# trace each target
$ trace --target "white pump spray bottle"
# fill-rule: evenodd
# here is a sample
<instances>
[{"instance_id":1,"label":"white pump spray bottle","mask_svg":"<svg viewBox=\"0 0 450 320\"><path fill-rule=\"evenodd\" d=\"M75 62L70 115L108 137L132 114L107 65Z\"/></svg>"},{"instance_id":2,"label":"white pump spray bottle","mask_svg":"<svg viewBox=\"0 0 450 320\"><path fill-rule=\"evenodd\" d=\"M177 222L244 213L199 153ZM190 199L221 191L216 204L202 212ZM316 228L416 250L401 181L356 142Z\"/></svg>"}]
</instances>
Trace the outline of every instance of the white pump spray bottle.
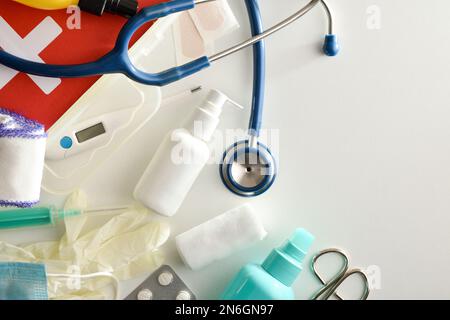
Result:
<instances>
[{"instance_id":1,"label":"white pump spray bottle","mask_svg":"<svg viewBox=\"0 0 450 320\"><path fill-rule=\"evenodd\" d=\"M210 157L210 150L207 143L211 140L220 120L223 107L227 102L242 108L222 93L216 90L211 90L207 98L194 112L181 128L170 132L163 141L136 187L134 194L135 199L141 202L150 209L164 216L173 216L178 210L198 176Z\"/></svg>"}]
</instances>

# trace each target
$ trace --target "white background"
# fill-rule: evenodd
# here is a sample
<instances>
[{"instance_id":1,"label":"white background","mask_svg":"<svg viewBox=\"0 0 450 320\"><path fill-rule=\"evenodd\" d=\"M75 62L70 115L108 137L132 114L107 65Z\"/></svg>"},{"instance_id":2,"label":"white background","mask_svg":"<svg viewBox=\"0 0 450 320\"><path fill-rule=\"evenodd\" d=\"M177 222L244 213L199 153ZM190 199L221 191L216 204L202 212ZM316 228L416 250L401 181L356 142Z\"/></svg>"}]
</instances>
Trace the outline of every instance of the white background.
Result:
<instances>
[{"instance_id":1,"label":"white background","mask_svg":"<svg viewBox=\"0 0 450 320\"><path fill-rule=\"evenodd\" d=\"M450 89L450 19L450 2L445 0L328 0L335 13L336 31L340 38L342 51L338 58L330 58L321 54L320 49L326 26L324 13L318 7L298 23L268 40L266 107L264 121L265 128L280 129L279 176L272 189L265 195L251 200L266 226L270 236L258 245L198 272L190 271L183 266L175 251L172 237L165 247L168 261L201 299L217 298L227 283L243 264L262 261L270 250L289 237L295 227L305 227L318 238L311 252L334 246L345 249L351 255L351 265L360 267L377 266L381 272L381 289L371 292L372 299L417 298L449 298L450 227ZM132 190L163 136L180 122L206 94L206 90L178 104L164 108L83 187L89 192L91 206L130 203ZM178 214L169 220L174 236L246 201L229 193L220 182L217 165L210 165L202 173ZM221 90L248 107L251 100L251 52L247 50L217 63L199 75L165 89L170 93L198 84ZM289 14L307 1L282 0L260 0L267 27ZM217 50L245 38L249 33L244 5L241 1L229 0L243 27L219 43ZM51 231L34 230L0 233L0 239L16 243L50 239L56 235ZM298 299L307 299L319 286L307 264L295 287ZM242 112L229 108L224 114L220 129L247 127L249 108ZM369 16L367 9L375 4L381 11L380 29L372 30L367 27ZM125 285L125 293L130 291L142 278ZM58 200L44 193L42 202L49 203ZM343 296L353 290L343 288Z\"/></svg>"}]
</instances>

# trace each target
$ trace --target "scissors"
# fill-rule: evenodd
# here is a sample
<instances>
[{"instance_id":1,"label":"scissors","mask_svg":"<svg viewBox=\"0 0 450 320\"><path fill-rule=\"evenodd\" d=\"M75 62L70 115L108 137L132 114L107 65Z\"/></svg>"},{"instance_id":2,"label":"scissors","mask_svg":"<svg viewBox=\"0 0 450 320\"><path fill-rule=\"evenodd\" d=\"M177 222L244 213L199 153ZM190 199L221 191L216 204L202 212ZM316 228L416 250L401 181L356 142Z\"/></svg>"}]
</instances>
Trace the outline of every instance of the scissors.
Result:
<instances>
[{"instance_id":1,"label":"scissors","mask_svg":"<svg viewBox=\"0 0 450 320\"><path fill-rule=\"evenodd\" d=\"M332 297L336 298L339 300L345 300L338 294L337 290L342 283L351 276L356 275L361 278L363 285L363 292L359 300L367 300L370 292L370 287L368 277L362 269L358 268L349 269L349 257L343 250L336 248L332 248L328 249L325 249L314 256L311 263L312 270L314 274L324 286L312 296L311 300L327 300ZM327 282L317 271L317 263L320 258L327 255L336 255L340 257L343 263L341 268L333 278Z\"/></svg>"}]
</instances>

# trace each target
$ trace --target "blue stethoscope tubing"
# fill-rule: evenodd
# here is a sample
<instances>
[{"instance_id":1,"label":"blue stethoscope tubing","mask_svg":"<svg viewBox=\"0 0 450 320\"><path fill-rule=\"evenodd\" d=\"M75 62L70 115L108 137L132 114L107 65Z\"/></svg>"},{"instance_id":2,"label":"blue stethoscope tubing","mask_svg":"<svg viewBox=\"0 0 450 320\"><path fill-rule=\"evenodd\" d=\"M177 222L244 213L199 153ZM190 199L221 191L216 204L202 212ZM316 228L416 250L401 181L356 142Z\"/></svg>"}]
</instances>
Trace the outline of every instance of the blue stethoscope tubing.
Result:
<instances>
[{"instance_id":1,"label":"blue stethoscope tubing","mask_svg":"<svg viewBox=\"0 0 450 320\"><path fill-rule=\"evenodd\" d=\"M251 114L249 126L249 135L258 137L261 129L264 105L265 95L266 69L266 56L265 41L261 40L253 45L253 94ZM256 0L244 0L247 8L250 23L252 35L256 36L260 34L264 31L262 21L261 13L258 4Z\"/></svg>"},{"instance_id":2,"label":"blue stethoscope tubing","mask_svg":"<svg viewBox=\"0 0 450 320\"><path fill-rule=\"evenodd\" d=\"M257 141L261 130L264 106L266 74L266 53L264 39L253 45L253 90L252 109L249 126L249 139L237 142L228 148L224 153L219 169L220 175L223 183L230 191L237 195L245 197L253 197L261 194L268 190L275 180L277 171L276 168L276 162L268 147ZM252 35L256 36L264 32L261 14L257 0L245 0L251 27ZM258 168L257 174L262 177L251 186L245 185L236 178L232 167L236 165L243 167L244 174L248 173L246 167L249 170L258 163L262 163L264 168ZM249 163L251 159L256 163Z\"/></svg>"},{"instance_id":3,"label":"blue stethoscope tubing","mask_svg":"<svg viewBox=\"0 0 450 320\"><path fill-rule=\"evenodd\" d=\"M307 13L317 5L322 3L326 9L329 19L329 33L325 36L324 51L327 55L336 55L339 50L336 36L332 34L332 19L330 11L323 0L312 0L293 15L255 37L210 57L202 57L184 65L176 67L157 73L146 73L135 67L128 56L128 50L131 38L136 31L146 23L176 13L192 9L197 5L216 0L175 0L144 8L126 23L119 34L114 48L107 54L98 60L90 63L71 65L60 65L40 63L18 57L0 49L0 64L18 71L38 76L60 78L72 78L92 76L115 73L121 73L133 80L146 85L163 86L169 84L196 73L210 66L213 62L250 46L286 27Z\"/></svg>"}]
</instances>

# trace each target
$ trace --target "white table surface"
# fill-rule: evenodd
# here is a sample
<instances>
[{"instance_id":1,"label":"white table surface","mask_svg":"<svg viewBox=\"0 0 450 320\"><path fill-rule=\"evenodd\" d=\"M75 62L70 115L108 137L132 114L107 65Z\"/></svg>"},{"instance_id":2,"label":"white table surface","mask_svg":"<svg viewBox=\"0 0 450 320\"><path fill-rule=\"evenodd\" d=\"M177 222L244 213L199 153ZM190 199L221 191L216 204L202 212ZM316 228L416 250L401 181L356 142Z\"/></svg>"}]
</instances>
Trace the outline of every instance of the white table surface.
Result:
<instances>
[{"instance_id":1,"label":"white table surface","mask_svg":"<svg viewBox=\"0 0 450 320\"><path fill-rule=\"evenodd\" d=\"M265 195L249 200L239 198L227 191L220 181L217 164L205 168L177 215L168 220L172 227L172 236L165 248L167 261L202 299L216 298L241 266L252 261L258 262L290 235L296 226L307 228L318 238L311 252L333 246L343 248L350 253L352 266L379 268L381 287L370 294L372 299L415 298L450 298L450 232L450 89L449 54L450 50L450 2L445 0L328 0L335 13L336 31L341 40L342 52L338 58L325 57L319 52L326 26L323 11L316 9L301 21L267 41L267 88L264 127L280 131L279 176L273 188ZM259 244L197 273L185 268L175 251L173 236L178 234L246 201L251 201L265 223L269 236ZM111 158L83 187L88 193L90 204L95 206L130 203L133 188L162 138L171 128L175 128L204 96L205 91L176 105L162 109L131 141ZM224 60L198 75L166 88L163 92L174 92L198 84L222 90L239 102L248 106L251 99L251 52L247 50ZM298 7L300 2L291 0L276 1L264 0L261 4L266 26L271 25ZM16 243L53 239L57 234L49 229L1 233L0 239ZM229 0L243 27L219 43L218 50L245 38L249 31L243 2ZM294 286L298 299L307 299L319 286L307 266ZM240 112L230 108L224 112L220 129L247 127L249 109ZM381 11L381 29L372 30L367 27L368 8L375 4ZM61 203L63 199L43 193L42 203ZM124 284L124 294L129 293L144 277Z\"/></svg>"}]
</instances>

